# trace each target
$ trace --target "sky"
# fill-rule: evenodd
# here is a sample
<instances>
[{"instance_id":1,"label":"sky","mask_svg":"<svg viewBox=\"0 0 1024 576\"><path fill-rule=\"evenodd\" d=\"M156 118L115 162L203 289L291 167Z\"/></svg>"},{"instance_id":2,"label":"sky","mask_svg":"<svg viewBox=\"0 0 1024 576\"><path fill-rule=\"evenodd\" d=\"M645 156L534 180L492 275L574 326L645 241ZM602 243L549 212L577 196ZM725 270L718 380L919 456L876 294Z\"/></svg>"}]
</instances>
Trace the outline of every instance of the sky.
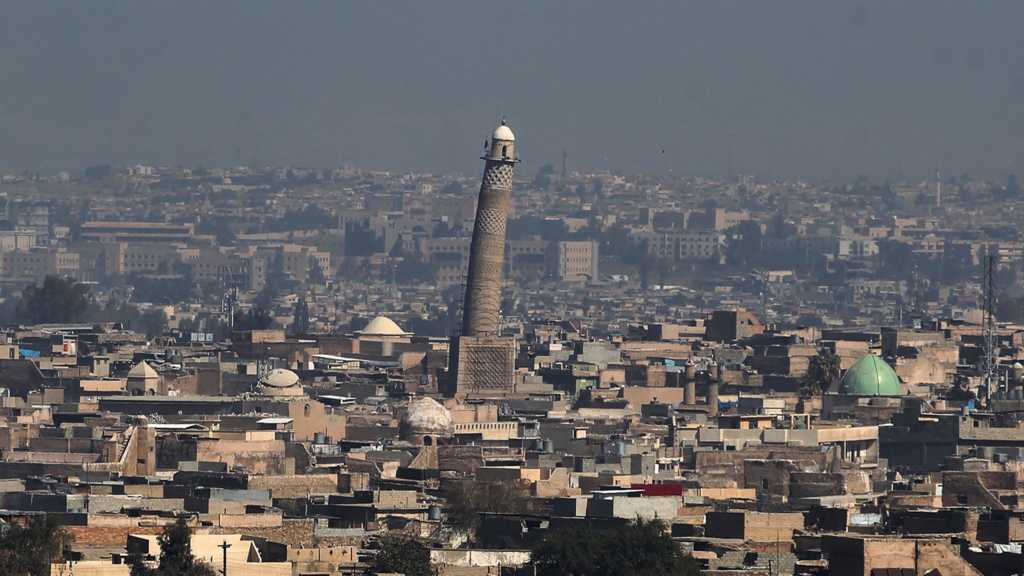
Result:
<instances>
[{"instance_id":1,"label":"sky","mask_svg":"<svg viewBox=\"0 0 1024 576\"><path fill-rule=\"evenodd\" d=\"M565 149L570 169L708 175L741 172L767 177L844 181L862 174L874 179L920 179L941 171L1002 180L1011 172L1024 173L1024 33L1024 2L985 0L820 1L520 0L513 1L183 0L5 0L0 3L0 170L76 171L93 164L353 166L389 170L478 172L482 142L502 115L516 132L525 173L549 162L558 166Z\"/></svg>"}]
</instances>

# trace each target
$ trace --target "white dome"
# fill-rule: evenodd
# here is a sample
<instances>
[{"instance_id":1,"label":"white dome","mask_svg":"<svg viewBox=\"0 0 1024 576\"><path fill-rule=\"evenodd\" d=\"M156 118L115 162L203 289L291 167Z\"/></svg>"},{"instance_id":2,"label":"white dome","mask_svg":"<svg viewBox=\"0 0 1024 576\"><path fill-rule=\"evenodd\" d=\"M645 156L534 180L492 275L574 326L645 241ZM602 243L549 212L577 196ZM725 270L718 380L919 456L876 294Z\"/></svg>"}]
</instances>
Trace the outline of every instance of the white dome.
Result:
<instances>
[{"instance_id":1,"label":"white dome","mask_svg":"<svg viewBox=\"0 0 1024 576\"><path fill-rule=\"evenodd\" d=\"M432 398L426 397L420 397L411 401L406 408L403 419L404 424L415 434L432 433L440 433L445 434L451 431L452 420L450 411Z\"/></svg>"},{"instance_id":2,"label":"white dome","mask_svg":"<svg viewBox=\"0 0 1024 576\"><path fill-rule=\"evenodd\" d=\"M515 142L515 136L511 129L503 122L497 127L493 133L492 138L496 140L510 141Z\"/></svg>"},{"instance_id":3,"label":"white dome","mask_svg":"<svg viewBox=\"0 0 1024 576\"><path fill-rule=\"evenodd\" d=\"M287 369L273 369L262 379L261 384L275 388L286 388L296 386L300 379L296 373Z\"/></svg>"},{"instance_id":4,"label":"white dome","mask_svg":"<svg viewBox=\"0 0 1024 576\"><path fill-rule=\"evenodd\" d=\"M361 330L358 333L365 336L408 336L410 333L403 331L399 325L389 318L381 315L376 317Z\"/></svg>"}]
</instances>

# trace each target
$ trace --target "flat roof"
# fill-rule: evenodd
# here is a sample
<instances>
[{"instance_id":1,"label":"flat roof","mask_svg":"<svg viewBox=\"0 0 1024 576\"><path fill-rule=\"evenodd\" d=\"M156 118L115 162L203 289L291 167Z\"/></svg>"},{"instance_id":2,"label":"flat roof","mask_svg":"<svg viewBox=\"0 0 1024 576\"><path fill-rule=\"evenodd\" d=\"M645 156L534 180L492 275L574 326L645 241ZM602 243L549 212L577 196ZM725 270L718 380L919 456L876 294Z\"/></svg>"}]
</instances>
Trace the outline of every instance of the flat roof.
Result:
<instances>
[{"instance_id":1,"label":"flat roof","mask_svg":"<svg viewBox=\"0 0 1024 576\"><path fill-rule=\"evenodd\" d=\"M290 417L267 417L257 421L257 424L285 424L290 423L294 421L294 419Z\"/></svg>"},{"instance_id":2,"label":"flat roof","mask_svg":"<svg viewBox=\"0 0 1024 576\"><path fill-rule=\"evenodd\" d=\"M238 397L196 395L170 396L138 396L121 395L117 396L109 396L101 398L100 402L107 402L111 401L136 403L157 402L170 403L177 402L226 403L238 401Z\"/></svg>"}]
</instances>

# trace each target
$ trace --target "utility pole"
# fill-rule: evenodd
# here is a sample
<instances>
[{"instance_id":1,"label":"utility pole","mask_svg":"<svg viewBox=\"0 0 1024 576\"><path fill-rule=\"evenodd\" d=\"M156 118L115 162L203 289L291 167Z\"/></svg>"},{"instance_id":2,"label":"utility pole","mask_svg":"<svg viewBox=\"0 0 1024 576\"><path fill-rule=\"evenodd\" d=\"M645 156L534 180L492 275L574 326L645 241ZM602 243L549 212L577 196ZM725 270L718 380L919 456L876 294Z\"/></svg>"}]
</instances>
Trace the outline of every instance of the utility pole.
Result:
<instances>
[{"instance_id":1,"label":"utility pole","mask_svg":"<svg viewBox=\"0 0 1024 576\"><path fill-rule=\"evenodd\" d=\"M768 281L767 272L762 270L763 271L754 271L759 276L760 290L760 307L761 321L767 325L767 302L768 298L767 289L768 289L767 282Z\"/></svg>"},{"instance_id":2,"label":"utility pole","mask_svg":"<svg viewBox=\"0 0 1024 576\"><path fill-rule=\"evenodd\" d=\"M222 576L227 576L227 552L231 545L230 543L229 545L225 539L222 544L217 546L222 549Z\"/></svg>"}]
</instances>

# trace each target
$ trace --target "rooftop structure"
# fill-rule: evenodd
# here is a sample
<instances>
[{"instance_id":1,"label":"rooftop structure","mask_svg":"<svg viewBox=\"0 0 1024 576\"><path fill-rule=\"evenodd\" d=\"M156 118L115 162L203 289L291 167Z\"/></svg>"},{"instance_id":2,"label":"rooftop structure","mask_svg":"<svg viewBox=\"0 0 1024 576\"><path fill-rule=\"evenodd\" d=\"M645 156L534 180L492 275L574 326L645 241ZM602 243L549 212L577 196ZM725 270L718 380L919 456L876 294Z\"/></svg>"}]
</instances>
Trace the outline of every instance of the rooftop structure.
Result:
<instances>
[{"instance_id":1,"label":"rooftop structure","mask_svg":"<svg viewBox=\"0 0 1024 576\"><path fill-rule=\"evenodd\" d=\"M399 325L386 316L381 315L374 318L361 330L356 332L361 336L380 337L400 337L411 336L410 332L403 331Z\"/></svg>"},{"instance_id":2,"label":"rooftop structure","mask_svg":"<svg viewBox=\"0 0 1024 576\"><path fill-rule=\"evenodd\" d=\"M847 370L840 382L840 393L850 395L875 396L901 396L901 389L899 378L890 366L881 358L870 353L859 360Z\"/></svg>"}]
</instances>

